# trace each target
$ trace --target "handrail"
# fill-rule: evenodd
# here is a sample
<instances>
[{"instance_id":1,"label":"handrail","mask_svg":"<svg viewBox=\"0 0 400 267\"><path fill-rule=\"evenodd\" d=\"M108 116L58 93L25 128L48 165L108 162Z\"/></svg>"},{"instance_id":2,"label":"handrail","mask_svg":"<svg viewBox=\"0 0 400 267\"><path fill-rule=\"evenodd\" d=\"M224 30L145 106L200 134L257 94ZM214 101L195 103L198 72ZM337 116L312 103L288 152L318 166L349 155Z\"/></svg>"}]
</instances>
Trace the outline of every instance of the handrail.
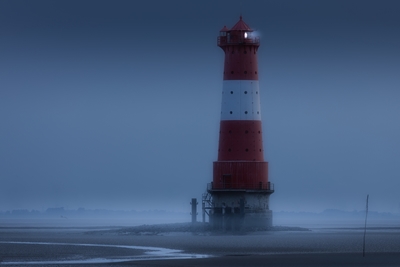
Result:
<instances>
[{"instance_id":1,"label":"handrail","mask_svg":"<svg viewBox=\"0 0 400 267\"><path fill-rule=\"evenodd\" d=\"M270 182L266 183L255 183L250 185L250 187L247 183L247 186L243 187L242 184L234 183L228 183L217 186L217 187L213 185L213 182L207 184L207 191L218 190L265 190L274 191L274 184Z\"/></svg>"},{"instance_id":2,"label":"handrail","mask_svg":"<svg viewBox=\"0 0 400 267\"><path fill-rule=\"evenodd\" d=\"M226 36L218 36L217 41L218 46L229 45L248 44L252 44L259 45L260 43L260 38L258 37L253 37L243 38L245 37L236 38L236 36L232 36L229 38Z\"/></svg>"}]
</instances>

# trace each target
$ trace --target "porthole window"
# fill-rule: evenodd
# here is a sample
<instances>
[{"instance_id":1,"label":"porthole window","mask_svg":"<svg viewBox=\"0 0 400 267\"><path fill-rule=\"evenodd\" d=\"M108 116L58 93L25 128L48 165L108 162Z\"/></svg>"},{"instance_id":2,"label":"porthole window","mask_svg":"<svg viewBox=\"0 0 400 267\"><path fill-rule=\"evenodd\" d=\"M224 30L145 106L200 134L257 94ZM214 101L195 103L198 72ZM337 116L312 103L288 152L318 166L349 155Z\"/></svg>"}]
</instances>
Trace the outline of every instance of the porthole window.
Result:
<instances>
[{"instance_id":1,"label":"porthole window","mask_svg":"<svg viewBox=\"0 0 400 267\"><path fill-rule=\"evenodd\" d=\"M245 133L247 134L248 132L246 129Z\"/></svg>"},{"instance_id":2,"label":"porthole window","mask_svg":"<svg viewBox=\"0 0 400 267\"><path fill-rule=\"evenodd\" d=\"M257 132L260 134L260 131Z\"/></svg>"},{"instance_id":3,"label":"porthole window","mask_svg":"<svg viewBox=\"0 0 400 267\"><path fill-rule=\"evenodd\" d=\"M229 92L232 94L233 94L233 91Z\"/></svg>"},{"instance_id":4,"label":"porthole window","mask_svg":"<svg viewBox=\"0 0 400 267\"><path fill-rule=\"evenodd\" d=\"M255 71L255 74L257 74L257 71Z\"/></svg>"},{"instance_id":5,"label":"porthole window","mask_svg":"<svg viewBox=\"0 0 400 267\"><path fill-rule=\"evenodd\" d=\"M263 150L259 149L260 152Z\"/></svg>"},{"instance_id":6,"label":"porthole window","mask_svg":"<svg viewBox=\"0 0 400 267\"><path fill-rule=\"evenodd\" d=\"M228 151L231 152L231 149L229 147Z\"/></svg>"},{"instance_id":7,"label":"porthole window","mask_svg":"<svg viewBox=\"0 0 400 267\"><path fill-rule=\"evenodd\" d=\"M257 111L257 114L259 114L259 111Z\"/></svg>"},{"instance_id":8,"label":"porthole window","mask_svg":"<svg viewBox=\"0 0 400 267\"><path fill-rule=\"evenodd\" d=\"M247 51L245 49L244 54L247 54Z\"/></svg>"},{"instance_id":9,"label":"porthole window","mask_svg":"<svg viewBox=\"0 0 400 267\"><path fill-rule=\"evenodd\" d=\"M233 114L232 110L231 112L230 110L230 114Z\"/></svg>"},{"instance_id":10,"label":"porthole window","mask_svg":"<svg viewBox=\"0 0 400 267\"><path fill-rule=\"evenodd\" d=\"M244 94L247 94L247 91L244 91Z\"/></svg>"},{"instance_id":11,"label":"porthole window","mask_svg":"<svg viewBox=\"0 0 400 267\"><path fill-rule=\"evenodd\" d=\"M244 74L247 74L247 71L244 71Z\"/></svg>"},{"instance_id":12,"label":"porthole window","mask_svg":"<svg viewBox=\"0 0 400 267\"><path fill-rule=\"evenodd\" d=\"M234 74L234 71L231 71L231 74Z\"/></svg>"},{"instance_id":13,"label":"porthole window","mask_svg":"<svg viewBox=\"0 0 400 267\"><path fill-rule=\"evenodd\" d=\"M246 114L249 112L245 111L245 115Z\"/></svg>"},{"instance_id":14,"label":"porthole window","mask_svg":"<svg viewBox=\"0 0 400 267\"><path fill-rule=\"evenodd\" d=\"M232 133L231 129L230 131L229 129L229 133Z\"/></svg>"},{"instance_id":15,"label":"porthole window","mask_svg":"<svg viewBox=\"0 0 400 267\"><path fill-rule=\"evenodd\" d=\"M256 91L256 94L258 94L258 91Z\"/></svg>"},{"instance_id":16,"label":"porthole window","mask_svg":"<svg viewBox=\"0 0 400 267\"><path fill-rule=\"evenodd\" d=\"M248 152L248 151L247 147L245 151Z\"/></svg>"}]
</instances>

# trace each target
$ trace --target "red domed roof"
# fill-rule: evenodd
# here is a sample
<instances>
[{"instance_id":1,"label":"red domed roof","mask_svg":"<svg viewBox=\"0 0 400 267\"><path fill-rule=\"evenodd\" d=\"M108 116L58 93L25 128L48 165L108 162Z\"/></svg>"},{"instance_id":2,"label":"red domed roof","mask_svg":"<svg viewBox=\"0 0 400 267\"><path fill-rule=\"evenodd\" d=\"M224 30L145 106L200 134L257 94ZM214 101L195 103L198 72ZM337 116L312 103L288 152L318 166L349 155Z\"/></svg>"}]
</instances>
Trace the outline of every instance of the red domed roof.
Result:
<instances>
[{"instance_id":1,"label":"red domed roof","mask_svg":"<svg viewBox=\"0 0 400 267\"><path fill-rule=\"evenodd\" d=\"M225 26L219 31L222 32L226 32L230 30Z\"/></svg>"},{"instance_id":2,"label":"red domed roof","mask_svg":"<svg viewBox=\"0 0 400 267\"><path fill-rule=\"evenodd\" d=\"M242 16L240 16L240 20L231 28L231 31L252 31L252 29L242 20Z\"/></svg>"}]
</instances>

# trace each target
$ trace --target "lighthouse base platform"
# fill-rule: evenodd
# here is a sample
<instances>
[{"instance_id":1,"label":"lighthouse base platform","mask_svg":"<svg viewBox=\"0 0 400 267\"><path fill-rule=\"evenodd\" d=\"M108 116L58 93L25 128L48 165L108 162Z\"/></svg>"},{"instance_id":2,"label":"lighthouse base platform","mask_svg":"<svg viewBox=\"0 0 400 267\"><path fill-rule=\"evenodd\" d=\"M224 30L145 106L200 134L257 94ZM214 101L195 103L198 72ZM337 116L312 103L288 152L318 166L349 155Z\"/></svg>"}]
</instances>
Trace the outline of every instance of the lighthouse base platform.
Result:
<instances>
[{"instance_id":1,"label":"lighthouse base platform","mask_svg":"<svg viewBox=\"0 0 400 267\"><path fill-rule=\"evenodd\" d=\"M215 190L209 189L206 197L209 196L209 201L203 205L209 216L209 221L214 230L220 230L233 231L250 230L263 230L272 227L272 212L269 208L269 197L273 192L273 190L221 190ZM207 198L203 198L203 203L207 202Z\"/></svg>"}]
</instances>

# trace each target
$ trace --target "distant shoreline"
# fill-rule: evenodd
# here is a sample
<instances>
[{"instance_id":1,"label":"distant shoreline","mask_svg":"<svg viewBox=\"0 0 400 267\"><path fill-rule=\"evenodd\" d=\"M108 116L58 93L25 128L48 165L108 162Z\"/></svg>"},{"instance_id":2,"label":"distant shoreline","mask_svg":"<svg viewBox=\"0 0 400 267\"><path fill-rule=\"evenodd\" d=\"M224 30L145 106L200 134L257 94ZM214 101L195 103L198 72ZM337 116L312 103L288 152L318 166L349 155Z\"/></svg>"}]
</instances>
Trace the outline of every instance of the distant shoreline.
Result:
<instances>
[{"instance_id":1,"label":"distant shoreline","mask_svg":"<svg viewBox=\"0 0 400 267\"><path fill-rule=\"evenodd\" d=\"M245 229L242 231L231 231L213 230L208 223L203 223L199 222L195 223L187 222L181 223L152 224L145 224L134 226L120 226L116 225L104 226L31 226L0 226L0 230L10 230L14 229L19 230L50 230L54 229L67 230L88 230L91 232L103 232L128 233L135 234L143 232L165 233L172 232L194 232L192 233L201 232L241 232L245 233L258 232L297 231L311 231L315 228L309 227L311 228L292 226L288 226L276 225L268 228L260 229ZM339 226L335 227L317 227L321 230L363 230L363 227L352 227ZM371 226L366 228L369 230L400 230L400 226Z\"/></svg>"}]
</instances>

